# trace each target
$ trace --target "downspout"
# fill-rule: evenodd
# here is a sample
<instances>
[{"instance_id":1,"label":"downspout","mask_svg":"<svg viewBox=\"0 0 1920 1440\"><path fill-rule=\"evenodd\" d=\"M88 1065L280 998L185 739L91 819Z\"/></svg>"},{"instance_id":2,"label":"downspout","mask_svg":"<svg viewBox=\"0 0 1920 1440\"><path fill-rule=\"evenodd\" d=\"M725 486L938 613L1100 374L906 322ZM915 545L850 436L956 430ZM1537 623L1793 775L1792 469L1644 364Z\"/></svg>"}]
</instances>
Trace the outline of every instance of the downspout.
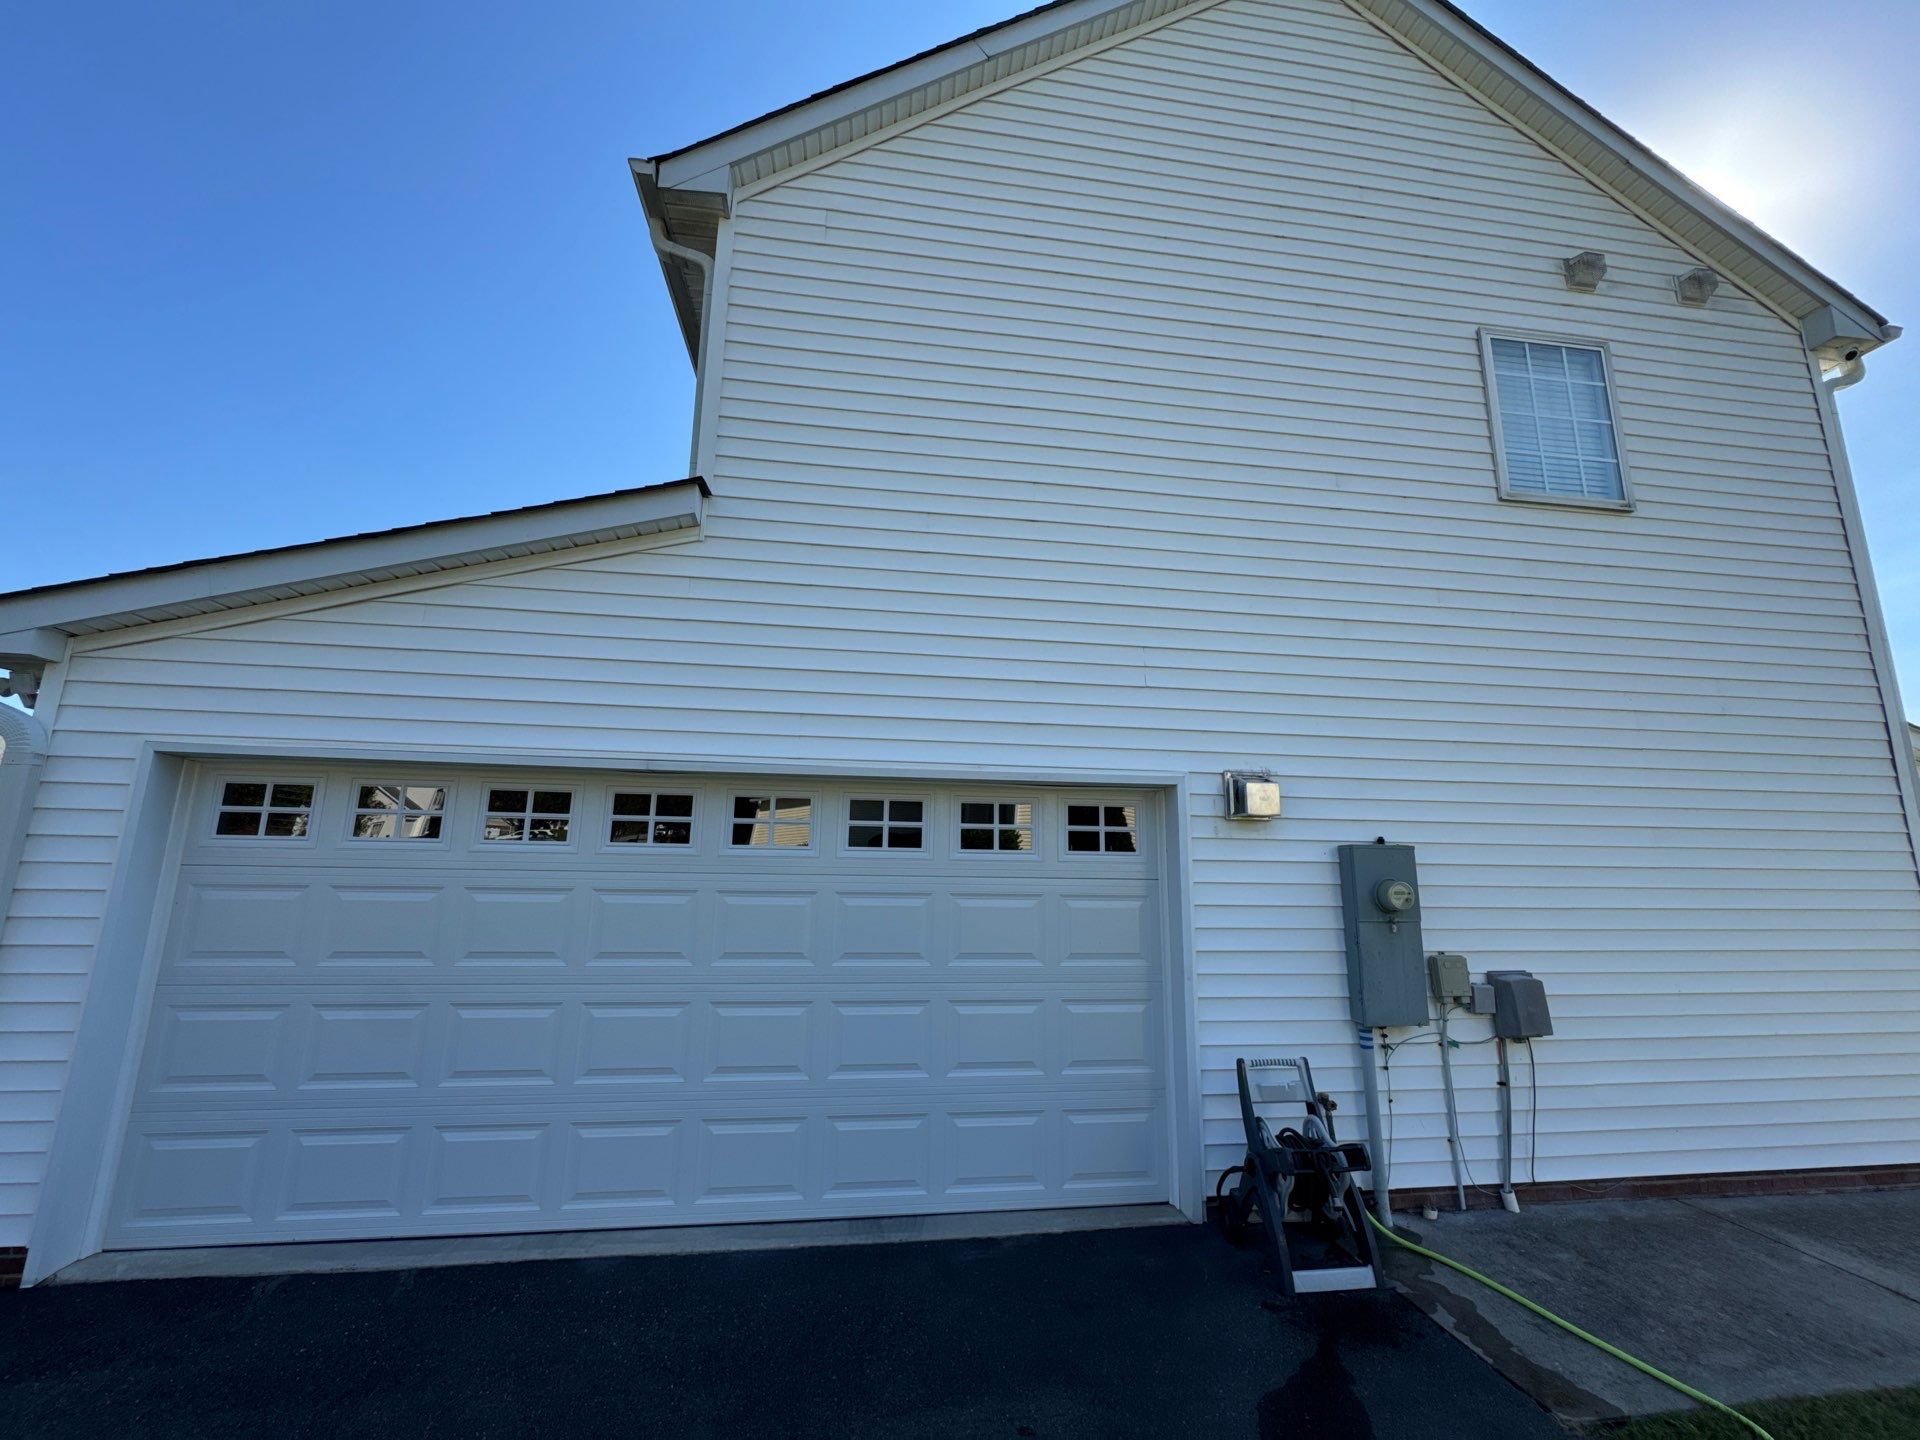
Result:
<instances>
[{"instance_id":1,"label":"downspout","mask_svg":"<svg viewBox=\"0 0 1920 1440\"><path fill-rule=\"evenodd\" d=\"M1911 741L1858 504L1856 487L1838 412L1837 393L1859 383L1866 375L1865 359L1857 344L1841 353L1839 365L1830 376L1824 371L1819 352L1808 350L1809 371L1815 383L1816 406L1825 436L1851 561L1867 627L1867 639L1882 700L1891 759L1916 876L1920 876L1920 764ZM1901 327L1884 325L1880 337L1885 344L1901 337Z\"/></svg>"},{"instance_id":2,"label":"downspout","mask_svg":"<svg viewBox=\"0 0 1920 1440\"><path fill-rule=\"evenodd\" d=\"M1833 394L1857 384L1866 377L1866 363L1864 357L1854 352L1843 361L1841 367L1829 378L1823 378L1822 382L1829 394Z\"/></svg>"},{"instance_id":3,"label":"downspout","mask_svg":"<svg viewBox=\"0 0 1920 1440\"><path fill-rule=\"evenodd\" d=\"M699 337L695 361L696 383L693 410L693 432L690 444L688 471L689 475L701 473L699 447L704 407L704 395L708 370L707 361L715 283L714 259L697 250L677 243L668 238L663 220L649 213L647 223L657 251L697 266L702 273L702 299Z\"/></svg>"},{"instance_id":4,"label":"downspout","mask_svg":"<svg viewBox=\"0 0 1920 1440\"><path fill-rule=\"evenodd\" d=\"M12 907L14 886L35 794L48 749L47 733L41 722L26 711L0 701L0 743L4 743L4 752L0 752L0 932Z\"/></svg>"}]
</instances>

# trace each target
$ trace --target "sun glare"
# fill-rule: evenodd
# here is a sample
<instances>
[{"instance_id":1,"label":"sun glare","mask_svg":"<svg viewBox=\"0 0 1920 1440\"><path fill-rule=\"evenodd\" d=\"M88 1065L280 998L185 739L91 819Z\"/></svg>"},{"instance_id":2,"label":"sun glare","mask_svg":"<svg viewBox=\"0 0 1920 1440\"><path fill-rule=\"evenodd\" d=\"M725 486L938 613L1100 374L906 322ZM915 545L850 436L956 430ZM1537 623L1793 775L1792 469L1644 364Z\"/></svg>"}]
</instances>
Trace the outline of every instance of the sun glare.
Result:
<instances>
[{"instance_id":1,"label":"sun glare","mask_svg":"<svg viewBox=\"0 0 1920 1440\"><path fill-rule=\"evenodd\" d=\"M1809 110L1802 96L1786 85L1756 85L1695 98L1649 127L1646 140L1691 179L1744 216L1786 241L1811 240L1851 194L1857 196L1871 158L1843 115Z\"/></svg>"}]
</instances>

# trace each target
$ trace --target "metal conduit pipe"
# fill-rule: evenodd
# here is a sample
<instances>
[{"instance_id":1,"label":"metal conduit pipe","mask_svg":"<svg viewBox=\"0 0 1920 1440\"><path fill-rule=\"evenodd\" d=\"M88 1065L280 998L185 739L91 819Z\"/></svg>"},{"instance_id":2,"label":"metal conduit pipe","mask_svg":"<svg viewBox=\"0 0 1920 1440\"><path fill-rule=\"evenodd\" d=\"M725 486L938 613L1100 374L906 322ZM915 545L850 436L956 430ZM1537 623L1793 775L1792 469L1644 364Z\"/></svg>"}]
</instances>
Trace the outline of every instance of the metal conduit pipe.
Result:
<instances>
[{"instance_id":1,"label":"metal conduit pipe","mask_svg":"<svg viewBox=\"0 0 1920 1440\"><path fill-rule=\"evenodd\" d=\"M1468 1207L1463 1178L1464 1159L1450 1055L1451 1047L1448 1032L1448 1003L1443 999L1439 1005L1438 1035L1450 1155L1458 1211L1465 1212Z\"/></svg>"}]
</instances>

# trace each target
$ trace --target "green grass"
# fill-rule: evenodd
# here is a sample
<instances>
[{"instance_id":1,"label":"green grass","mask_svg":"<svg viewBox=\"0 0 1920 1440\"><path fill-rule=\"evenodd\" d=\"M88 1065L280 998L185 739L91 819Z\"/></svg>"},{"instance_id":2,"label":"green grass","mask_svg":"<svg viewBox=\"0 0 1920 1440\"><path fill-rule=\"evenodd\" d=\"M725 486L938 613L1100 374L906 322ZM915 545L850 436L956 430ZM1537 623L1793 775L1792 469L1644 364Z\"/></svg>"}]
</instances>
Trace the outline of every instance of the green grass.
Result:
<instances>
[{"instance_id":1,"label":"green grass","mask_svg":"<svg viewBox=\"0 0 1920 1440\"><path fill-rule=\"evenodd\" d=\"M1914 1387L1753 1404L1741 1408L1779 1440L1920 1440L1920 1388ZM1637 1420L1590 1432L1607 1440L1719 1440L1754 1439L1753 1432L1729 1418L1710 1411L1702 1410Z\"/></svg>"}]
</instances>

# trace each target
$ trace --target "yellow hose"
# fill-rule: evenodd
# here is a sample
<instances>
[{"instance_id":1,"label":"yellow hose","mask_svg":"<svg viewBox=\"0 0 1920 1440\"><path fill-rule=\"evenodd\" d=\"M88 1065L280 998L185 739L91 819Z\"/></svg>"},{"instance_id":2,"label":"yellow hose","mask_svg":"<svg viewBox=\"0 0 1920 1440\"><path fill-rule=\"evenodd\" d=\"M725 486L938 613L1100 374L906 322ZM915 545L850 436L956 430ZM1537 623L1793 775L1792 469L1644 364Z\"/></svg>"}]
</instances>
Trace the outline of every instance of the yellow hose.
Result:
<instances>
[{"instance_id":1,"label":"yellow hose","mask_svg":"<svg viewBox=\"0 0 1920 1440\"><path fill-rule=\"evenodd\" d=\"M1364 1212L1369 1223L1380 1233L1400 1246L1473 1279L1571 1334L1694 1400L1736 1420L1764 1440L1774 1440L1770 1433L1755 1421L1727 1404L1663 1372L1623 1350L1593 1335L1515 1291L1462 1263L1401 1237L1369 1212Z\"/></svg>"}]
</instances>

